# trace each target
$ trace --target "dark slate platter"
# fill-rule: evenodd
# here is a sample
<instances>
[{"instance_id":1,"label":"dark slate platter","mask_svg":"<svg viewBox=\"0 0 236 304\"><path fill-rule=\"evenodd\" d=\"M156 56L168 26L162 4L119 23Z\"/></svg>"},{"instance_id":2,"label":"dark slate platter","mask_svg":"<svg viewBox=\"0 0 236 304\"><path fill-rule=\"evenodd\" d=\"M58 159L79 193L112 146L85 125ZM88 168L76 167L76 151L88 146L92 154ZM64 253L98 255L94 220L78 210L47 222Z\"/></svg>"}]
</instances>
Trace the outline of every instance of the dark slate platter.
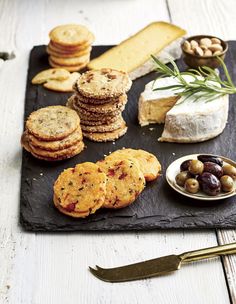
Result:
<instances>
[{"instance_id":1,"label":"dark slate platter","mask_svg":"<svg viewBox=\"0 0 236 304\"><path fill-rule=\"evenodd\" d=\"M137 104L139 95L143 91L145 84L155 78L155 73L152 73L135 81L129 93L129 101L124 113L124 117L129 127L128 132L125 136L113 143L96 143L85 140L87 147L80 155L66 161L49 163L35 159L27 152L23 150L20 208L20 223L26 230L35 231L55 231L126 230L144 230L160 228L236 228L236 197L225 200L205 203L187 198L177 193L169 187L165 179L165 170L170 163L181 156L196 153L212 153L224 156L236 160L236 130L235 126L236 96L231 96L228 124L222 134L216 138L203 143L193 144L183 144L161 143L157 141L163 130L163 125L153 125L141 128L138 124L137 117ZM101 210L85 219L73 219L62 214L55 209L52 202L52 186L57 176L63 169L74 166L78 163L86 161L97 161L110 152L123 147L141 148L154 153L159 159L163 168L163 176L157 181L148 184L146 188L134 204L126 208L117 211ZM31 85L31 79L38 72L49 67L45 50L45 46L35 46L31 52L29 66L25 105L25 118L36 109L50 105L65 105L67 98L72 94L64 94L52 92L45 89L41 85L37 86ZM225 61L236 84L236 41L232 41ZM110 46L94 46L91 57L95 57L107 50ZM177 63L181 69L187 68L180 59Z\"/></svg>"}]
</instances>

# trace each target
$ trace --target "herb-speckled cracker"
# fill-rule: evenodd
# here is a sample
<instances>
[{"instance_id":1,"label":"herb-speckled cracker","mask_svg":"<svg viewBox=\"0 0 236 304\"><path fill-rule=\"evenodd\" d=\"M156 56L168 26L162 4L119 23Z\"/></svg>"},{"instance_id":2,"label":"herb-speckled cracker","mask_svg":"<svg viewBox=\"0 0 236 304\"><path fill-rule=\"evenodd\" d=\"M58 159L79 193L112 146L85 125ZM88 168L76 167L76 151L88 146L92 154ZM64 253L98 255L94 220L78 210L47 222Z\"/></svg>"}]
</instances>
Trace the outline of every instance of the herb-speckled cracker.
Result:
<instances>
[{"instance_id":1,"label":"herb-speckled cracker","mask_svg":"<svg viewBox=\"0 0 236 304\"><path fill-rule=\"evenodd\" d=\"M63 139L55 141L46 141L40 140L33 135L31 134L27 134L30 144L34 146L35 147L45 150L51 151L55 151L65 149L72 146L78 142L82 140L82 132L80 126L76 129L76 130L67 137L66 137Z\"/></svg>"},{"instance_id":2,"label":"herb-speckled cracker","mask_svg":"<svg viewBox=\"0 0 236 304\"><path fill-rule=\"evenodd\" d=\"M105 201L103 207L108 208L116 209L125 207L129 205L134 202L138 195L141 193L145 186L145 179L141 171L137 165L131 160L126 159L120 160L114 159L116 160L105 160L97 162L102 172L103 172L107 175L106 194Z\"/></svg>"},{"instance_id":3,"label":"herb-speckled cracker","mask_svg":"<svg viewBox=\"0 0 236 304\"><path fill-rule=\"evenodd\" d=\"M48 106L50 107L43 108L31 113L26 122L26 127L31 134L40 139L48 141L53 141L62 139L66 137L78 128L80 121L78 114L73 110L67 107L61 106Z\"/></svg>"},{"instance_id":4,"label":"herb-speckled cracker","mask_svg":"<svg viewBox=\"0 0 236 304\"><path fill-rule=\"evenodd\" d=\"M106 190L106 176L100 169L98 165L88 162L83 163L79 164L74 168L67 169L60 174L56 181L54 185L54 203L57 208L62 212L68 215L75 217L85 217L93 213L102 206L105 200Z\"/></svg>"},{"instance_id":5,"label":"herb-speckled cracker","mask_svg":"<svg viewBox=\"0 0 236 304\"><path fill-rule=\"evenodd\" d=\"M100 70L93 70L83 73L77 82L77 86L80 93L86 97L99 99L114 98L119 96L125 93L130 89L132 82L129 77L127 73L120 71L109 69L102 69Z\"/></svg>"},{"instance_id":6,"label":"herb-speckled cracker","mask_svg":"<svg viewBox=\"0 0 236 304\"><path fill-rule=\"evenodd\" d=\"M73 157L78 154L82 152L84 148L84 143L81 141L78 142L72 146L65 149L60 150L56 151L49 151L34 147L33 145L29 144L30 150L31 154L38 158L51 161L52 160L60 160L67 159Z\"/></svg>"}]
</instances>

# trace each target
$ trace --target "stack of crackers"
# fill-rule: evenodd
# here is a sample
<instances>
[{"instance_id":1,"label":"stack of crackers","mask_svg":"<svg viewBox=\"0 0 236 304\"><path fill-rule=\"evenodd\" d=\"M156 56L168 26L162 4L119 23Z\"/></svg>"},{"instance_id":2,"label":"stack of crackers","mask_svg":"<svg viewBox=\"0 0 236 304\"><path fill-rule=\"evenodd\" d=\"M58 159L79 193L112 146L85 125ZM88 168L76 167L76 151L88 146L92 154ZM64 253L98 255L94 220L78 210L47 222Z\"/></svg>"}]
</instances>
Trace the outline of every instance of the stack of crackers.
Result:
<instances>
[{"instance_id":1,"label":"stack of crackers","mask_svg":"<svg viewBox=\"0 0 236 304\"><path fill-rule=\"evenodd\" d=\"M127 102L127 91L131 88L132 82L127 73L111 69L104 69L100 70L96 70L88 71L82 74L79 79L75 82L74 87L75 93L68 99L67 106L77 111L81 120L81 126L84 137L94 141L100 142L113 141L124 135L127 131L127 126L121 114L124 109Z\"/></svg>"},{"instance_id":2,"label":"stack of crackers","mask_svg":"<svg viewBox=\"0 0 236 304\"><path fill-rule=\"evenodd\" d=\"M88 63L90 59L91 45L94 41L95 38L93 34L84 26L76 24L68 24L55 27L49 34L50 40L49 44L47 47L47 52L49 55L49 63L52 67L59 68L63 68L71 72L79 71L85 67Z\"/></svg>"},{"instance_id":3,"label":"stack of crackers","mask_svg":"<svg viewBox=\"0 0 236 304\"><path fill-rule=\"evenodd\" d=\"M26 122L26 129L22 136L21 142L23 147L34 156L37 158L48 161L55 161L70 158L80 153L84 148L84 144L82 140L82 132L80 126L80 121L79 117L75 111L64 106L48 106L50 107L43 108L31 113Z\"/></svg>"},{"instance_id":4,"label":"stack of crackers","mask_svg":"<svg viewBox=\"0 0 236 304\"><path fill-rule=\"evenodd\" d=\"M54 185L54 203L58 210L65 214L73 217L82 218L92 214L100 208L105 208L114 209L123 208L133 203L144 188L147 181L153 181L160 175L161 165L154 155L144 150L125 149L118 150L108 156L104 159L96 163L87 162L76 165L75 168L70 168L63 171L57 179Z\"/></svg>"}]
</instances>

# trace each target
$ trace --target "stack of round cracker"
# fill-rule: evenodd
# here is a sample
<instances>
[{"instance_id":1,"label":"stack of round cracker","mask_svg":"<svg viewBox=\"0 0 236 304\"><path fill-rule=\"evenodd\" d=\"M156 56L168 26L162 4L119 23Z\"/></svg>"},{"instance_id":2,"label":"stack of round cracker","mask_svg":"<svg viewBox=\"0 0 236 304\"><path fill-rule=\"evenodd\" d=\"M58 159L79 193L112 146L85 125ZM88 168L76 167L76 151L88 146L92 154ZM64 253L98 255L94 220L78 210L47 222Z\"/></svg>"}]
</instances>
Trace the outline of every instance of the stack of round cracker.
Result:
<instances>
[{"instance_id":1,"label":"stack of round cracker","mask_svg":"<svg viewBox=\"0 0 236 304\"><path fill-rule=\"evenodd\" d=\"M127 102L127 92L130 88L132 83L127 73L111 69L103 69L99 70L94 70L83 73L79 78L74 85L75 94L70 97L67 103L67 106L77 111L81 120L81 126L84 137L94 141L100 142L113 141L124 135L127 131L127 126L121 114L124 109Z\"/></svg>"},{"instance_id":2,"label":"stack of round cracker","mask_svg":"<svg viewBox=\"0 0 236 304\"><path fill-rule=\"evenodd\" d=\"M85 67L88 63L90 59L91 48L92 49L91 45L94 41L94 35L84 26L76 24L68 24L64 25L58 26L51 30L50 34L49 32L50 41L47 47L47 52L49 55L49 63L52 67L59 68L63 68L71 72L79 71Z\"/></svg>"},{"instance_id":3,"label":"stack of round cracker","mask_svg":"<svg viewBox=\"0 0 236 304\"><path fill-rule=\"evenodd\" d=\"M95 164L90 162L80 163L73 168L69 168L63 171L58 177L54 185L54 194L53 198L54 204L59 211L67 215L78 218L82 218L94 213L101 208L117 209L126 207L133 203L144 189L147 181L153 181L160 175L161 165L154 155L144 150L126 149L118 150L112 153L104 159Z\"/></svg>"},{"instance_id":4,"label":"stack of round cracker","mask_svg":"<svg viewBox=\"0 0 236 304\"><path fill-rule=\"evenodd\" d=\"M63 106L48 106L50 107L43 108L31 113L26 122L26 129L22 136L21 141L23 147L34 156L37 158L48 161L56 161L70 158L80 153L84 148L84 144L82 140L82 134L79 117L75 111Z\"/></svg>"}]
</instances>

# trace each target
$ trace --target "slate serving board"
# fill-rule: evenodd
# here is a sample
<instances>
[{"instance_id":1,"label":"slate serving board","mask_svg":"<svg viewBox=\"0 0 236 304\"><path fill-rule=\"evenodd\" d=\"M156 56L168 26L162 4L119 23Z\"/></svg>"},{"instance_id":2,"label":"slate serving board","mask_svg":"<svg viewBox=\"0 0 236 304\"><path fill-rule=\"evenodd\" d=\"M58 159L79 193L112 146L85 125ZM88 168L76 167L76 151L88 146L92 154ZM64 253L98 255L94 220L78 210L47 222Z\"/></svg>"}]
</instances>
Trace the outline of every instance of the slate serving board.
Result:
<instances>
[{"instance_id":1,"label":"slate serving board","mask_svg":"<svg viewBox=\"0 0 236 304\"><path fill-rule=\"evenodd\" d=\"M157 139L162 133L163 125L152 125L142 128L138 125L137 116L137 108L138 98L147 83L156 77L155 72L134 81L129 94L129 101L124 112L124 117L128 125L128 131L126 135L114 143L96 143L85 140L87 148L79 155L69 160L58 162L46 162L35 159L27 152L23 150L20 207L20 223L26 230L39 231L120 230L144 230L160 228L236 228L236 196L223 201L203 202L187 198L177 193L169 187L165 179L165 170L172 161L184 155L198 153L212 153L224 156L236 160L236 131L235 126L236 96L231 96L228 123L223 133L216 138L203 143L191 144L158 143ZM123 147L141 148L151 152L157 156L163 166L163 176L157 181L148 183L146 188L134 204L126 208L115 211L102 209L85 219L74 219L64 215L56 210L52 202L52 190L53 184L58 175L63 169L74 166L78 163L86 161L97 161L110 152ZM40 85L32 85L31 80L36 73L49 67L45 50L45 46L35 46L32 51L30 57L25 104L25 120L32 111L50 105L65 105L67 98L72 94L65 94L48 91ZM225 61L236 84L236 41L232 41ZM95 57L107 50L111 46L94 46L91 57ZM181 69L187 68L180 59L177 63Z\"/></svg>"}]
</instances>

